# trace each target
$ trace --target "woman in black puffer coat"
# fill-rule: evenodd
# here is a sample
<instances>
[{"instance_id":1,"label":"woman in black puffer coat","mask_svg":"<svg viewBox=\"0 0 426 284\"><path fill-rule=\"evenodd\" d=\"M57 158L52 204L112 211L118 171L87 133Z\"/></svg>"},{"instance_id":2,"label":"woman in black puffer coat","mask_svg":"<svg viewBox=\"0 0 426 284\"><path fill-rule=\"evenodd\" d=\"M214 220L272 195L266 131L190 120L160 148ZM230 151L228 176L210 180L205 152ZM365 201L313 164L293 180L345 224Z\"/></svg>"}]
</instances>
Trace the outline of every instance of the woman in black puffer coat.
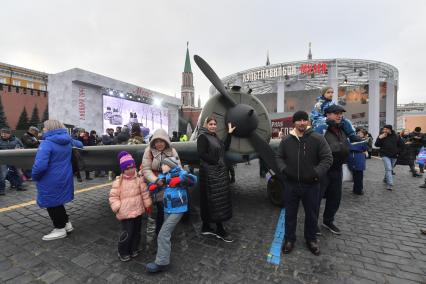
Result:
<instances>
[{"instance_id":1,"label":"woman in black puffer coat","mask_svg":"<svg viewBox=\"0 0 426 284\"><path fill-rule=\"evenodd\" d=\"M229 220L232 216L232 211L231 196L229 188L229 178L227 166L225 164L225 153L229 148L231 141L231 134L235 129L229 122L228 127L228 133L224 141L221 141L216 134L217 121L212 115L206 118L203 126L199 131L199 135L197 139L197 149L201 161L199 174L200 182L200 204L201 218L203 223L201 234L205 236L211 235L221 239L226 242L231 242L233 241L229 234L224 229L222 222ZM216 223L216 231L210 227L210 223Z\"/></svg>"}]
</instances>

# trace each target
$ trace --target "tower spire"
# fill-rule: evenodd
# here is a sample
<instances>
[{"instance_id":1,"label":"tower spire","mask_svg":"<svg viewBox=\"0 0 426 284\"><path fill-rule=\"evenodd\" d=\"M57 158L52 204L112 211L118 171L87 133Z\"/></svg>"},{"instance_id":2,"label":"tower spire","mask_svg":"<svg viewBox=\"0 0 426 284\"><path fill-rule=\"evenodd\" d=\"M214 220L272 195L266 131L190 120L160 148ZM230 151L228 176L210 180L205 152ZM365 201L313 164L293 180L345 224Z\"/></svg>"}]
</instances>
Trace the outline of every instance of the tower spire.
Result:
<instances>
[{"instance_id":1,"label":"tower spire","mask_svg":"<svg viewBox=\"0 0 426 284\"><path fill-rule=\"evenodd\" d=\"M269 54L269 50L267 50L267 55L266 66L269 66L270 65Z\"/></svg>"},{"instance_id":2,"label":"tower spire","mask_svg":"<svg viewBox=\"0 0 426 284\"><path fill-rule=\"evenodd\" d=\"M182 102L182 106L187 107L195 107L194 87L193 84L193 75L191 67L189 51L189 42L187 42L187 47L185 63L184 71L182 74L181 98Z\"/></svg>"},{"instance_id":3,"label":"tower spire","mask_svg":"<svg viewBox=\"0 0 426 284\"><path fill-rule=\"evenodd\" d=\"M309 43L309 47L308 60L312 60L311 44L311 42L309 42Z\"/></svg>"},{"instance_id":4,"label":"tower spire","mask_svg":"<svg viewBox=\"0 0 426 284\"><path fill-rule=\"evenodd\" d=\"M192 73L190 60L189 49L189 41L187 41L187 47L186 58L185 62L184 73Z\"/></svg>"}]
</instances>

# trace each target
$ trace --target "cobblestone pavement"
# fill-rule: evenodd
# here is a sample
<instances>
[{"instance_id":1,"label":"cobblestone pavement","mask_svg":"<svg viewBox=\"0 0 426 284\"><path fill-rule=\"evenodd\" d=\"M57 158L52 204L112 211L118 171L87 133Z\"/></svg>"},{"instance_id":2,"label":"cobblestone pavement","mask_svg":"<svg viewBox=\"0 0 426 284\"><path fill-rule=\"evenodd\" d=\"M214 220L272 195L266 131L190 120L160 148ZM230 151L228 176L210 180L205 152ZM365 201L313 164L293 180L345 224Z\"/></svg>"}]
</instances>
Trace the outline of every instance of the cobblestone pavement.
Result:
<instances>
[{"instance_id":1,"label":"cobblestone pavement","mask_svg":"<svg viewBox=\"0 0 426 284\"><path fill-rule=\"evenodd\" d=\"M426 283L426 237L420 234L419 229L426 226L426 190L418 188L424 179L412 178L408 172L408 167L397 166L394 192L385 191L383 181L383 166L379 159L368 160L365 182L365 196L356 196L351 193L351 184L345 182L342 203L335 222L342 229L342 235L335 236L323 229L320 239L321 255L316 257L306 249L303 239L303 211L301 207L297 232L298 239L295 250L289 255L282 256L279 267L273 267L265 261L273 238L280 210L269 203L265 191L265 180L258 177L258 164L253 160L251 165L240 164L237 168L237 182L233 187L234 217L226 224L236 241L230 244L214 239L199 236L200 222L197 212L196 189L193 195L194 205L190 220L178 226L173 237L172 264L169 271L155 275L148 275L145 271L145 264L155 258L155 243L149 230L145 251L130 262L122 263L117 259L116 246L120 226L109 208L107 200L109 185L76 194L74 201L66 206L75 230L65 239L47 242L41 240L42 236L50 231L52 226L46 211L32 204L19 208L10 206L33 200L35 195L35 186L29 182L29 192L7 191L7 196L0 196L0 283L157 283L312 283ZM91 187L109 182L104 178L99 178L89 182L76 185L76 189Z\"/></svg>"}]
</instances>

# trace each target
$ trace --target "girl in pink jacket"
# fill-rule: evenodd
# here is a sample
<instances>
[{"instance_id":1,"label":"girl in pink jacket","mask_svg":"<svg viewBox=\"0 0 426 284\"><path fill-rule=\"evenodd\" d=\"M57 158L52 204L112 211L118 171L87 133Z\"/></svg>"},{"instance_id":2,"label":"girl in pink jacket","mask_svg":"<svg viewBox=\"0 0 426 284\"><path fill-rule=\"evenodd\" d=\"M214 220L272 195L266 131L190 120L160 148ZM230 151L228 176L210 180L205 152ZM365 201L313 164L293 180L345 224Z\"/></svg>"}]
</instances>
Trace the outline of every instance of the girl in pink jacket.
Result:
<instances>
[{"instance_id":1,"label":"girl in pink jacket","mask_svg":"<svg viewBox=\"0 0 426 284\"><path fill-rule=\"evenodd\" d=\"M111 191L109 195L109 202L112 210L116 215L117 219L121 221L122 227L122 232L119 239L118 246L118 256L121 261L129 261L132 257L136 257L139 252L138 248L141 238L141 217L146 211L149 215L152 210L151 206L152 202L145 182L143 178L137 176L135 162L132 156L127 151L123 151L118 154L118 158L120 163L121 175L113 182Z\"/></svg>"}]
</instances>

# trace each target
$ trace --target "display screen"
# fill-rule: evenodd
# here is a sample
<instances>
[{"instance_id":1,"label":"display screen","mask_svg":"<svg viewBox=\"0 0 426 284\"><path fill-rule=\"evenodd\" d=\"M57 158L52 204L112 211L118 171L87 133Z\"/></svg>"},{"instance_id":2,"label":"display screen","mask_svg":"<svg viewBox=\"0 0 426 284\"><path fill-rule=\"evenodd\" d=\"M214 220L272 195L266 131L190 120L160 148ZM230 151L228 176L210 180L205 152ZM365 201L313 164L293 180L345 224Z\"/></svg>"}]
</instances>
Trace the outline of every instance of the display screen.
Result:
<instances>
[{"instance_id":1,"label":"display screen","mask_svg":"<svg viewBox=\"0 0 426 284\"><path fill-rule=\"evenodd\" d=\"M112 128L115 130L117 126L122 126L127 125L130 129L132 124L139 124L145 137L150 136L154 130L161 128L165 130L168 134L168 109L164 107L158 106L127 100L126 99L103 95L103 129L105 134L107 128Z\"/></svg>"}]
</instances>

